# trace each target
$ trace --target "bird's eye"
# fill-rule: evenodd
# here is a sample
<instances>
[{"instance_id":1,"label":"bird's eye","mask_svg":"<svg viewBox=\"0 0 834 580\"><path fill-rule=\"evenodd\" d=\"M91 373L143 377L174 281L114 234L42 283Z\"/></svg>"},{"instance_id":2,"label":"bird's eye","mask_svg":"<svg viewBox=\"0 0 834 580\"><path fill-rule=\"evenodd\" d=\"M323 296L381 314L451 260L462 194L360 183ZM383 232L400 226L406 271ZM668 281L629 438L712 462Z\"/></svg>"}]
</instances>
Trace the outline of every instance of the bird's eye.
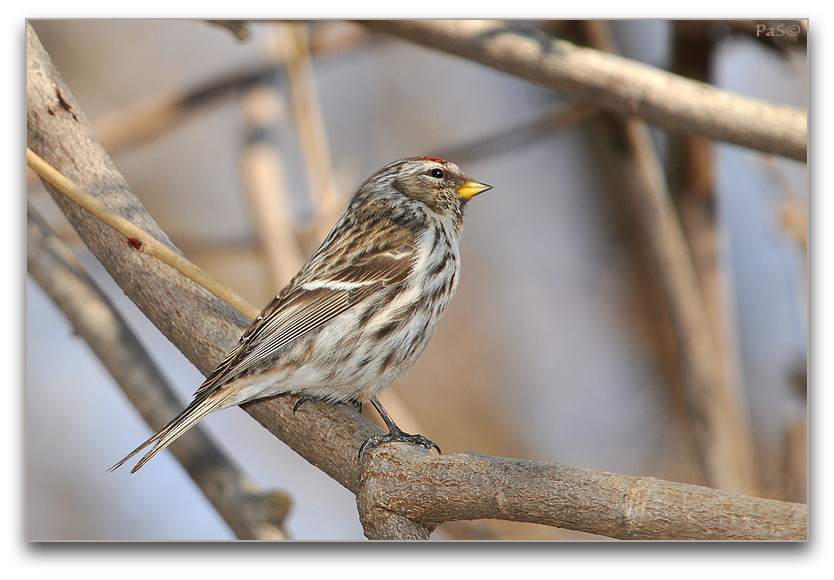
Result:
<instances>
[{"instance_id":1,"label":"bird's eye","mask_svg":"<svg viewBox=\"0 0 834 580\"><path fill-rule=\"evenodd\" d=\"M435 178L442 179L444 176L444 171L438 168L435 168L431 170L430 175Z\"/></svg>"}]
</instances>

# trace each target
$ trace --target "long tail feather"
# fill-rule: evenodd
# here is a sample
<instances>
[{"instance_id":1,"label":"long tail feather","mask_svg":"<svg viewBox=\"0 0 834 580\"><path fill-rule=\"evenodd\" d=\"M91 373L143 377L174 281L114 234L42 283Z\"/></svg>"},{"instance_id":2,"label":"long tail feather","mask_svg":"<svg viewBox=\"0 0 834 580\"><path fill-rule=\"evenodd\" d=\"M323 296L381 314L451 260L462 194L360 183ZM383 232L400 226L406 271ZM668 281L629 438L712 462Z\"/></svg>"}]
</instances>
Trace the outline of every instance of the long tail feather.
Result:
<instances>
[{"instance_id":1,"label":"long tail feather","mask_svg":"<svg viewBox=\"0 0 834 580\"><path fill-rule=\"evenodd\" d=\"M110 468L107 471L114 471L140 452L150 446L151 448L130 471L134 474L151 459L166 448L209 413L220 408L226 397L220 396L216 391L210 395L193 401L178 415L159 431Z\"/></svg>"}]
</instances>

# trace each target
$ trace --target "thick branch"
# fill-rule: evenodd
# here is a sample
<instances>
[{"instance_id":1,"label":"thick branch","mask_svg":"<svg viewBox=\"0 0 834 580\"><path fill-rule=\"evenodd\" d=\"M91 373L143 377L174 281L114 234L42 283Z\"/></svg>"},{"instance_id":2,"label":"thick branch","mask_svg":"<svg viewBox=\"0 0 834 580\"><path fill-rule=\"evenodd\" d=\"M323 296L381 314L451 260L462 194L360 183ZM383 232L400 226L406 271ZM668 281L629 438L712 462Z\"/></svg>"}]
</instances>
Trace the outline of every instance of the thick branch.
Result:
<instances>
[{"instance_id":1,"label":"thick branch","mask_svg":"<svg viewBox=\"0 0 834 580\"><path fill-rule=\"evenodd\" d=\"M542 32L521 28L498 21L470 20L376 20L362 23L373 31L389 33L419 44L451 53L501 70L617 113L638 116L650 123L672 130L695 134L801 160L807 158L807 113L790 107L773 105L734 94L614 55L555 39Z\"/></svg>"},{"instance_id":2,"label":"thick branch","mask_svg":"<svg viewBox=\"0 0 834 580\"><path fill-rule=\"evenodd\" d=\"M471 453L436 456L406 445L380 447L369 462L357 500L363 525L378 534L379 539L390 539L398 534L418 534L421 529L427 533L444 521L487 518L529 522L587 532L622 539L802 540L807 538L807 510L806 505L758 498L692 485L664 481L649 477L634 477L562 465L495 457Z\"/></svg>"}]
</instances>

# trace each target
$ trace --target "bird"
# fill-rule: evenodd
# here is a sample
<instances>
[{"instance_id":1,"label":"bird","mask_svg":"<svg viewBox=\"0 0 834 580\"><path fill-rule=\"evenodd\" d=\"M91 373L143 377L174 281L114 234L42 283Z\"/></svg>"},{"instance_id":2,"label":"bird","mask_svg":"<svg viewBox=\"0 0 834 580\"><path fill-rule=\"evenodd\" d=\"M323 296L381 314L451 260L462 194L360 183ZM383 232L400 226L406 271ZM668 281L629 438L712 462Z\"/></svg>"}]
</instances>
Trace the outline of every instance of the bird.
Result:
<instances>
[{"instance_id":1,"label":"bird","mask_svg":"<svg viewBox=\"0 0 834 580\"><path fill-rule=\"evenodd\" d=\"M251 323L238 342L194 394L189 405L160 430L109 469L113 471L144 450L148 449L131 470L133 474L209 413L257 399L286 394L300 395L293 412L301 402L312 399L334 403L373 404L388 428L388 434L372 436L361 445L359 453L386 442L407 442L440 452L440 448L428 438L403 432L379 402L378 395L395 381L402 379L426 347L458 286L461 264L460 249L464 207L471 198L493 187L470 179L456 164L436 157L423 156L400 159L385 166L357 187L342 216L310 259Z\"/></svg>"}]
</instances>

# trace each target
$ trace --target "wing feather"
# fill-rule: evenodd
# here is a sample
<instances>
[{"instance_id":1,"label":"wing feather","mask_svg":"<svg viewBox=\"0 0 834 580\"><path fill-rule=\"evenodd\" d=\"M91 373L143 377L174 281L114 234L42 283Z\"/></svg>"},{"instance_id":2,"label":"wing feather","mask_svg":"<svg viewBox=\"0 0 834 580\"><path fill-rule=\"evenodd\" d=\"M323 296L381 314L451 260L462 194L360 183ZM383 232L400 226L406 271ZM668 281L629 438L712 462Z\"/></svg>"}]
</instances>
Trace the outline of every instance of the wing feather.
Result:
<instances>
[{"instance_id":1,"label":"wing feather","mask_svg":"<svg viewBox=\"0 0 834 580\"><path fill-rule=\"evenodd\" d=\"M304 270L270 303L242 336L239 343L196 392L198 396L223 383L227 379L254 368L273 357L277 351L329 321L367 298L380 289L404 281L413 269L416 253L414 246L394 239L394 243L364 254L354 262L322 272L320 276L306 276Z\"/></svg>"}]
</instances>

